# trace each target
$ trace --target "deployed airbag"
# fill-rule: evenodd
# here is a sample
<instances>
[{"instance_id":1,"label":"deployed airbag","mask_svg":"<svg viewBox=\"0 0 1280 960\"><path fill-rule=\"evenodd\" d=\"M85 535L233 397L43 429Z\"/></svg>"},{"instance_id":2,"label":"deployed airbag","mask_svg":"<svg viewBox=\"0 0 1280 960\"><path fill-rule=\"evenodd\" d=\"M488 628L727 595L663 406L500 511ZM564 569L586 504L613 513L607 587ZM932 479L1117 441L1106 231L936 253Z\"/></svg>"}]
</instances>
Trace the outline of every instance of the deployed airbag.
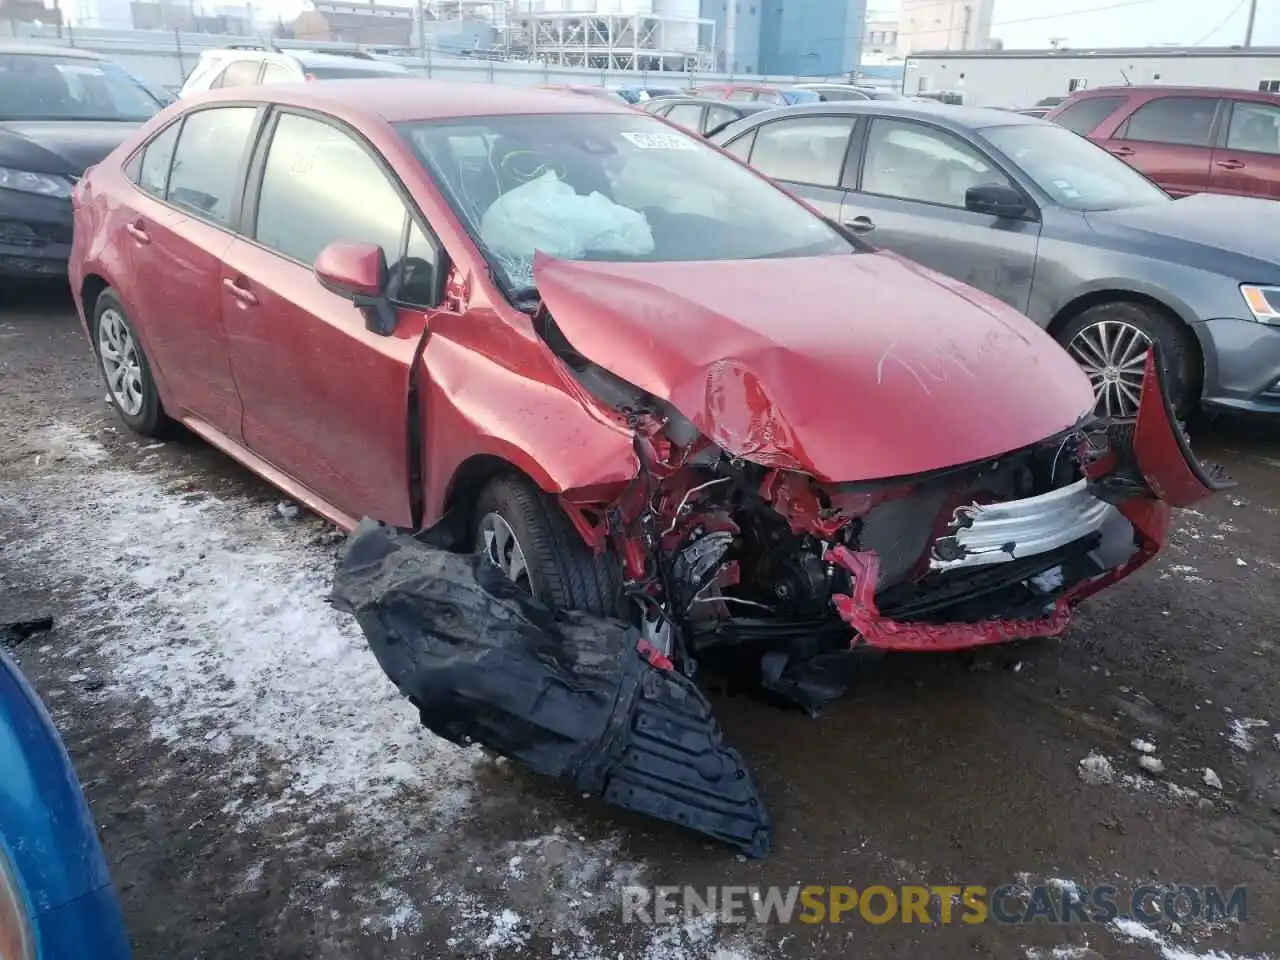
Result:
<instances>
[{"instance_id":1,"label":"deployed airbag","mask_svg":"<svg viewBox=\"0 0 1280 960\"><path fill-rule=\"evenodd\" d=\"M335 607L355 615L383 670L419 710L422 723L435 733L457 744L481 743L543 775L568 778L580 790L601 796L609 803L686 826L735 845L754 857L767 854L771 838L771 823L737 751L722 744L722 734L700 689L678 672L653 665L641 652L639 633L623 622L576 613L550 612L518 589L483 554L461 555L442 548L438 530L415 537L366 520L349 536L332 589Z\"/></svg>"},{"instance_id":2,"label":"deployed airbag","mask_svg":"<svg viewBox=\"0 0 1280 960\"><path fill-rule=\"evenodd\" d=\"M560 258L579 259L590 253L605 253L629 256L641 256L653 252L654 242L649 224L643 213L615 203L597 191L583 197L553 173L549 170L537 178L505 192L485 211L480 225L482 241L497 256L528 259L539 251Z\"/></svg>"}]
</instances>

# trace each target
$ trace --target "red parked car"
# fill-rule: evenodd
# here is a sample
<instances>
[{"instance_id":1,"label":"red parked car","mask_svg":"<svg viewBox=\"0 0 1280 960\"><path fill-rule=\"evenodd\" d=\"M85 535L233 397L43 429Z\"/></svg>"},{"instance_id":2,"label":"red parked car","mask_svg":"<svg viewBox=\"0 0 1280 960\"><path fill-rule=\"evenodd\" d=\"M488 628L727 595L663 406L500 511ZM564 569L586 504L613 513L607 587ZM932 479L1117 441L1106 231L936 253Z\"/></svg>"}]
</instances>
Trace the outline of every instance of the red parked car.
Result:
<instances>
[{"instance_id":1,"label":"red parked car","mask_svg":"<svg viewBox=\"0 0 1280 960\"><path fill-rule=\"evenodd\" d=\"M1103 88L1077 93L1045 117L1096 142L1131 165L1175 197L1206 192L1280 200L1280 95L1263 92L1193 87L1159 86Z\"/></svg>"},{"instance_id":2,"label":"red parked car","mask_svg":"<svg viewBox=\"0 0 1280 960\"><path fill-rule=\"evenodd\" d=\"M1098 421L1087 376L1042 329L995 298L859 241L726 153L660 119L606 99L513 89L405 79L214 91L172 106L82 179L75 190L72 290L113 401L131 429L154 435L176 420L338 524L356 527L334 596L359 616L379 660L437 733L485 743L619 803L701 829L758 854L768 848L768 818L689 677L698 661L758 666L762 686L812 709L840 691L828 668L854 645L932 652L1063 632L1075 604L1145 564L1165 540L1171 508L1204 498L1224 483L1191 457L1150 358L1136 425Z\"/></svg>"}]
</instances>

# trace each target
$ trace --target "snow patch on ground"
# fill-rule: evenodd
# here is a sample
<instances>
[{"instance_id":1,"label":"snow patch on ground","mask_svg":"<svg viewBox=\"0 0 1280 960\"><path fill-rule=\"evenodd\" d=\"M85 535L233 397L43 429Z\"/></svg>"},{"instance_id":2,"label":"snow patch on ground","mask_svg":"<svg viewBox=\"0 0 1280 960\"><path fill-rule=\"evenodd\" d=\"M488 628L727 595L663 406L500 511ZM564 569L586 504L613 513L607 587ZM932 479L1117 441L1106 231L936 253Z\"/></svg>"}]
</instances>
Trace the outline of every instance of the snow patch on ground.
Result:
<instances>
[{"instance_id":1,"label":"snow patch on ground","mask_svg":"<svg viewBox=\"0 0 1280 960\"><path fill-rule=\"evenodd\" d=\"M326 601L332 566L332 553L308 545L299 527L266 524L260 510L202 495L167 492L152 477L116 470L87 474L60 509L47 511L18 550L33 549L41 555L43 569L61 574L61 588L78 591L77 624L89 638L110 638L102 650L112 672L108 690L150 700L158 717L152 734L169 743L195 738L203 745L211 731L254 742L287 765L288 779L279 794L241 815L263 817L300 803L349 805L375 817L378 805L406 784L430 785L436 813L456 813L466 805L474 755L422 732L411 709L378 668L354 622L335 614Z\"/></svg>"},{"instance_id":2,"label":"snow patch on ground","mask_svg":"<svg viewBox=\"0 0 1280 960\"><path fill-rule=\"evenodd\" d=\"M1142 943L1151 946L1161 960L1271 960L1266 955L1243 956L1225 953L1216 949L1210 949L1206 953L1173 944L1160 930L1146 926L1131 919L1123 918L1112 921L1111 928L1115 934L1127 943Z\"/></svg>"},{"instance_id":3,"label":"snow patch on ground","mask_svg":"<svg viewBox=\"0 0 1280 960\"><path fill-rule=\"evenodd\" d=\"M1245 752L1251 752L1254 747L1254 739L1251 731L1268 727L1269 723L1265 720L1250 718L1235 718L1230 721L1226 736L1231 745Z\"/></svg>"},{"instance_id":4,"label":"snow patch on ground","mask_svg":"<svg viewBox=\"0 0 1280 960\"><path fill-rule=\"evenodd\" d=\"M1083 960L1099 956L1096 952L1085 946L1074 946L1064 945L1051 948L1027 948L1025 952L1025 960Z\"/></svg>"}]
</instances>

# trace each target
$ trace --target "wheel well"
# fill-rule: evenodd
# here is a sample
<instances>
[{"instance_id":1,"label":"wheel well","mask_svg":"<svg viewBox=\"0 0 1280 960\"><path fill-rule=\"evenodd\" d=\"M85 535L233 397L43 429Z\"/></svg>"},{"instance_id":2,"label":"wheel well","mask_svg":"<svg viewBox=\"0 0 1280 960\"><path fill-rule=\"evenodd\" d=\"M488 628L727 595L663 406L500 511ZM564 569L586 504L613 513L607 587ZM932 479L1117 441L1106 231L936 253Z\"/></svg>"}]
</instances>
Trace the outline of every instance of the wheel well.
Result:
<instances>
[{"instance_id":1,"label":"wheel well","mask_svg":"<svg viewBox=\"0 0 1280 960\"><path fill-rule=\"evenodd\" d=\"M530 477L513 464L499 456L485 454L470 457L458 467L447 489L443 509L445 514L454 509L464 510L464 520L469 528L472 518L470 513L480 493L489 482L503 476L517 476L537 485Z\"/></svg>"},{"instance_id":2,"label":"wheel well","mask_svg":"<svg viewBox=\"0 0 1280 960\"><path fill-rule=\"evenodd\" d=\"M1204 360L1198 340L1179 314L1164 303L1152 296L1131 291L1113 290L1101 290L1082 295L1061 308L1047 326L1047 332L1056 339L1059 331L1070 321L1091 308L1105 304L1128 303L1139 305L1160 313L1175 321L1184 332L1185 340L1198 377L1202 375Z\"/></svg>"},{"instance_id":3,"label":"wheel well","mask_svg":"<svg viewBox=\"0 0 1280 960\"><path fill-rule=\"evenodd\" d=\"M80 295L86 326L91 327L93 320L93 310L98 298L109 286L105 279L95 274L89 274L84 279L81 286Z\"/></svg>"}]
</instances>

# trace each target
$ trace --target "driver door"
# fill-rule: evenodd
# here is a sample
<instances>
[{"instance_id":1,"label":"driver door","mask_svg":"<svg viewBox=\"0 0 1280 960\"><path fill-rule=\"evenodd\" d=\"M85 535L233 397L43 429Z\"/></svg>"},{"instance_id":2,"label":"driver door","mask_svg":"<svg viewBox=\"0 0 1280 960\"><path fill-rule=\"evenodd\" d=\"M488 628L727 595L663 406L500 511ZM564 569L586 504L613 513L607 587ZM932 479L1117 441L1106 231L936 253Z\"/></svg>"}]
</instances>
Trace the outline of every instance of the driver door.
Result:
<instances>
[{"instance_id":1,"label":"driver door","mask_svg":"<svg viewBox=\"0 0 1280 960\"><path fill-rule=\"evenodd\" d=\"M440 249L374 149L347 128L316 116L279 111L270 122L257 177L246 195L243 233L222 258L221 307L232 363L243 404L243 441L252 452L326 502L332 519L353 520L366 515L398 526L411 524L409 443L410 375L436 296ZM392 296L399 320L390 337L367 331L363 314L351 302L322 288L311 269L320 250L334 242L380 244L393 271Z\"/></svg>"},{"instance_id":2,"label":"driver door","mask_svg":"<svg viewBox=\"0 0 1280 960\"><path fill-rule=\"evenodd\" d=\"M856 176L856 189L846 194L840 218L872 243L978 288L1023 312L1027 311L1036 262L1041 225L1038 219L999 218L965 209L965 194L969 187L993 183L1014 185L995 163L979 149L954 134L928 124L880 117L871 121Z\"/></svg>"}]
</instances>

